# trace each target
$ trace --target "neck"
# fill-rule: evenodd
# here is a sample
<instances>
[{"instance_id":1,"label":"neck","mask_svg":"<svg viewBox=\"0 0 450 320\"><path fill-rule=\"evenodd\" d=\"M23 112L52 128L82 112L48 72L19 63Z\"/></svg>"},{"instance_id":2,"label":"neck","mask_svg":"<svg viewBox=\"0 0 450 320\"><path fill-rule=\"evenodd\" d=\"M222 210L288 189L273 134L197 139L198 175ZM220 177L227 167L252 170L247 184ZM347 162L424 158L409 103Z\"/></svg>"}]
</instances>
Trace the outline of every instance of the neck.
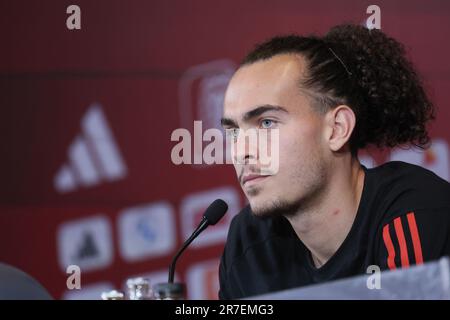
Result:
<instances>
[{"instance_id":1,"label":"neck","mask_svg":"<svg viewBox=\"0 0 450 320\"><path fill-rule=\"evenodd\" d=\"M307 208L302 208L294 214L286 217L288 219L299 238L310 251L315 265L319 267L326 263L336 252L342 244L350 231L356 216L363 189L364 181L364 172L357 159L352 157L348 160L352 164L348 167L348 162L334 168L329 180L328 186L316 197L316 201Z\"/></svg>"}]
</instances>

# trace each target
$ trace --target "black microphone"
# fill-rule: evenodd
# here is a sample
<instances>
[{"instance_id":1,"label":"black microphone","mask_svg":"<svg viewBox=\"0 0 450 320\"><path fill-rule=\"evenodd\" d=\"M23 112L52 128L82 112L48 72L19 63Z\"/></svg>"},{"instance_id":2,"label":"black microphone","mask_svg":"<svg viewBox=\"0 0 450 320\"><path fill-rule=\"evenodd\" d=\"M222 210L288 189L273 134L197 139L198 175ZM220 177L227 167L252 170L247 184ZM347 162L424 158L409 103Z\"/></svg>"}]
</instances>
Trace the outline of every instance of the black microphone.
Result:
<instances>
[{"instance_id":1,"label":"black microphone","mask_svg":"<svg viewBox=\"0 0 450 320\"><path fill-rule=\"evenodd\" d=\"M184 251L191 242L203 231L210 225L215 225L225 214L228 208L226 202L220 199L217 199L212 203L208 206L199 225L192 234L185 242L173 258L170 266L169 271L168 282L173 284L174 278L175 266L177 261L179 257Z\"/></svg>"}]
</instances>

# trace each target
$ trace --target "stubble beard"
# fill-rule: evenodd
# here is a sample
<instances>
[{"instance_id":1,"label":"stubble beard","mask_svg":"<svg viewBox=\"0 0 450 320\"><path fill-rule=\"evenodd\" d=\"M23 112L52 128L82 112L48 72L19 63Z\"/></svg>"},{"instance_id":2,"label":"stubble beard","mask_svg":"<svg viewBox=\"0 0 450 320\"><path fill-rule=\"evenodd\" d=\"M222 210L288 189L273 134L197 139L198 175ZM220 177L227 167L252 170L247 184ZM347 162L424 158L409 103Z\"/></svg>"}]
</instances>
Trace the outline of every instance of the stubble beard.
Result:
<instances>
[{"instance_id":1,"label":"stubble beard","mask_svg":"<svg viewBox=\"0 0 450 320\"><path fill-rule=\"evenodd\" d=\"M282 216L291 217L294 215L299 214L314 205L318 200L326 187L326 173L324 164L321 160L312 162L314 166L309 170L300 170L289 179L286 185L293 186L303 181L305 188L298 190L298 196L292 199L285 198L283 194L276 195L274 199L268 199L259 205L255 204L252 205L251 197L261 196L264 191L263 187L255 186L246 190L247 197L249 198L250 206L253 213L256 217L265 219Z\"/></svg>"}]
</instances>

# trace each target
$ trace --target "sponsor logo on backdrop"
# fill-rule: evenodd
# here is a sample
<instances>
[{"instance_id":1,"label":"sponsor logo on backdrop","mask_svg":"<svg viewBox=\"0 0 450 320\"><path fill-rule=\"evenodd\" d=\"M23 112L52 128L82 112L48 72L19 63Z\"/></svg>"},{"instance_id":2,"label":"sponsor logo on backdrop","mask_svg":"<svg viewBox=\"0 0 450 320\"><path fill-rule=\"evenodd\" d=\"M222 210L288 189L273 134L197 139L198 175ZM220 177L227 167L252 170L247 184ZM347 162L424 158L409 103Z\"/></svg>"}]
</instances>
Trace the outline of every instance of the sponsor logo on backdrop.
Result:
<instances>
[{"instance_id":1,"label":"sponsor logo on backdrop","mask_svg":"<svg viewBox=\"0 0 450 320\"><path fill-rule=\"evenodd\" d=\"M187 271L186 276L186 282L188 290L188 299L201 300L207 299L210 300L218 299L219 283L218 273L219 267L219 260L214 260L210 261L204 262L191 266Z\"/></svg>"},{"instance_id":2,"label":"sponsor logo on backdrop","mask_svg":"<svg viewBox=\"0 0 450 320\"><path fill-rule=\"evenodd\" d=\"M108 292L114 289L113 284L108 282L102 282L100 283L95 283L84 286L79 290L69 290L64 293L62 299L67 300L101 300L101 292Z\"/></svg>"},{"instance_id":3,"label":"sponsor logo on backdrop","mask_svg":"<svg viewBox=\"0 0 450 320\"><path fill-rule=\"evenodd\" d=\"M129 261L136 261L148 258L166 255L172 251L176 244L176 234L174 210L170 204L166 202L158 202L124 209L118 216L119 245L120 253L124 260Z\"/></svg>"},{"instance_id":4,"label":"sponsor logo on backdrop","mask_svg":"<svg viewBox=\"0 0 450 320\"><path fill-rule=\"evenodd\" d=\"M390 161L402 161L421 166L433 172L445 180L450 181L449 168L450 164L449 159L449 147L446 141L442 139L434 139L430 148L423 150L412 148L407 150L401 149L395 149L391 152Z\"/></svg>"},{"instance_id":5,"label":"sponsor logo on backdrop","mask_svg":"<svg viewBox=\"0 0 450 320\"><path fill-rule=\"evenodd\" d=\"M57 235L57 243L60 268L66 273L66 268L70 265L77 265L82 272L90 271L107 267L112 263L113 257L113 245L111 227L109 219L106 216L100 215L87 218L66 222L59 227Z\"/></svg>"},{"instance_id":6,"label":"sponsor logo on backdrop","mask_svg":"<svg viewBox=\"0 0 450 320\"><path fill-rule=\"evenodd\" d=\"M239 212L241 207L239 194L234 187L222 187L203 192L191 194L183 199L181 203L180 210L182 225L182 229L183 239L187 239L200 222L206 208L215 200L219 198L224 200L228 205L228 210L224 217L214 226L210 227L201 234L199 236L189 247L204 247L225 242L227 235L229 225L234 215Z\"/></svg>"},{"instance_id":7,"label":"sponsor logo on backdrop","mask_svg":"<svg viewBox=\"0 0 450 320\"><path fill-rule=\"evenodd\" d=\"M179 83L179 105L180 123L181 127L190 130L195 120L202 121L204 130L212 128L221 129L220 122L226 88L232 76L236 69L236 64L230 60L225 59L208 62L204 64L193 66L186 70L182 76ZM194 146L194 157L202 157L201 145ZM205 167L205 165L194 165L195 168Z\"/></svg>"},{"instance_id":8,"label":"sponsor logo on backdrop","mask_svg":"<svg viewBox=\"0 0 450 320\"><path fill-rule=\"evenodd\" d=\"M99 103L91 105L81 121L82 131L74 140L69 147L68 152L68 162L62 165L54 178L54 187L57 192L62 193L66 193L74 191L81 187L86 188L95 186L105 182L110 182L122 179L127 175L127 168L106 118Z\"/></svg>"}]
</instances>

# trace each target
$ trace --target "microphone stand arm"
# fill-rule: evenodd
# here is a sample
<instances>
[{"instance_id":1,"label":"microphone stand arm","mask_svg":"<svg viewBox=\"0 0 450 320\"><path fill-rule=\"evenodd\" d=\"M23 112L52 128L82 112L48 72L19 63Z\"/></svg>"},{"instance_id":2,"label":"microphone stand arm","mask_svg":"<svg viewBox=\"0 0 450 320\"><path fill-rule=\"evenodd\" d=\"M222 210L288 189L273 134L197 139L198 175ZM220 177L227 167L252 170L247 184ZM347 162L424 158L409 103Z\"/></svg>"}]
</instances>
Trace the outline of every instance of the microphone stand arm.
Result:
<instances>
[{"instance_id":1,"label":"microphone stand arm","mask_svg":"<svg viewBox=\"0 0 450 320\"><path fill-rule=\"evenodd\" d=\"M207 219L204 216L201 222L197 228L192 234L184 243L183 245L178 251L173 258L169 268L169 272L168 281L169 283L173 283L174 279L175 266L177 261L180 256L192 241L203 231L207 228L209 224Z\"/></svg>"}]
</instances>

